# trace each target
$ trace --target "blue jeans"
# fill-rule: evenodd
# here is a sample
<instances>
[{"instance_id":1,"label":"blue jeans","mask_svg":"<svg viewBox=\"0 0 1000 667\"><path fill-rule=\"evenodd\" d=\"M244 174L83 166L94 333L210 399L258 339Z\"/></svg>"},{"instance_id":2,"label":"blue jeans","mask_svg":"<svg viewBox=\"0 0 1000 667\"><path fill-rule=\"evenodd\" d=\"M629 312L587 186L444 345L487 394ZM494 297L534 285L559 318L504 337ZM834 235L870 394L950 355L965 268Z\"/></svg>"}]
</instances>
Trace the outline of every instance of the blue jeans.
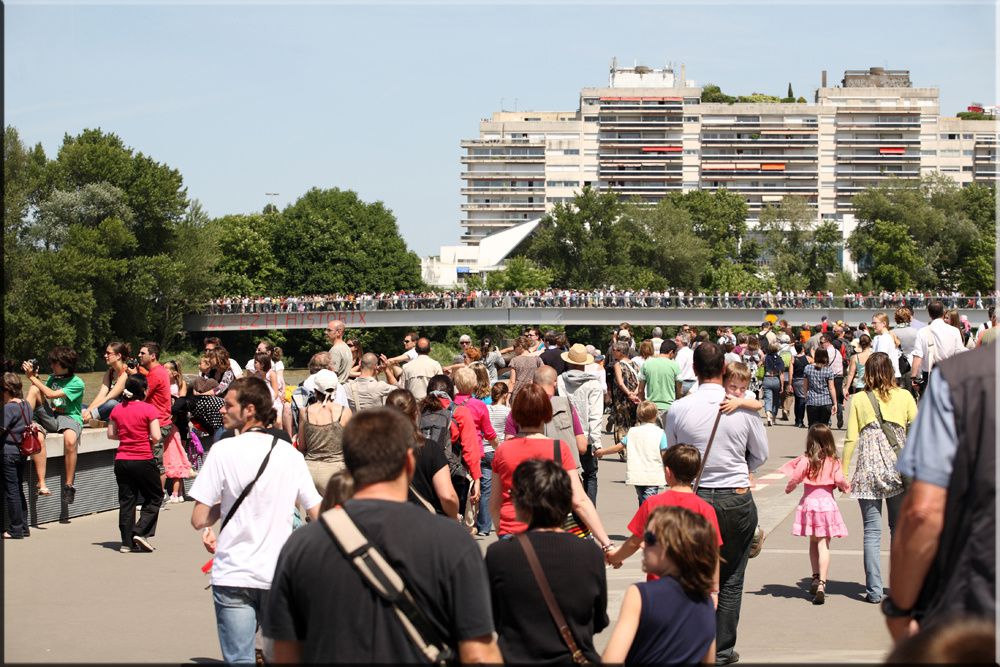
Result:
<instances>
[{"instance_id":1,"label":"blue jeans","mask_svg":"<svg viewBox=\"0 0 1000 667\"><path fill-rule=\"evenodd\" d=\"M598 459L594 456L592 448L587 453L580 456L582 472L582 484L587 495L596 508L597 502L598 480Z\"/></svg>"},{"instance_id":2,"label":"blue jeans","mask_svg":"<svg viewBox=\"0 0 1000 667\"><path fill-rule=\"evenodd\" d=\"M490 451L484 453L481 463L482 476L480 482L481 499L475 525L477 533L486 535L490 533L492 529L492 520L489 512L488 505L491 491L492 469L491 467L495 452Z\"/></svg>"},{"instance_id":3,"label":"blue jeans","mask_svg":"<svg viewBox=\"0 0 1000 667\"><path fill-rule=\"evenodd\" d=\"M97 407L96 414L99 420L108 422L110 414L114 407L118 405L119 401L116 399L109 399Z\"/></svg>"},{"instance_id":4,"label":"blue jeans","mask_svg":"<svg viewBox=\"0 0 1000 667\"><path fill-rule=\"evenodd\" d=\"M881 600L884 595L880 564L881 554L882 500L858 499L863 519L864 531L863 537L864 565L866 580L866 597L870 600ZM900 494L884 500L888 514L888 522L890 529L890 545L899 510L904 496Z\"/></svg>"},{"instance_id":5,"label":"blue jeans","mask_svg":"<svg viewBox=\"0 0 1000 667\"><path fill-rule=\"evenodd\" d=\"M267 602L269 590L243 587L213 586L213 596L219 639L224 662L229 663L255 663L255 638L260 619Z\"/></svg>"},{"instance_id":6,"label":"blue jeans","mask_svg":"<svg viewBox=\"0 0 1000 667\"><path fill-rule=\"evenodd\" d=\"M653 496L663 492L663 486L646 486L636 485L635 489L640 507L644 501Z\"/></svg>"},{"instance_id":7,"label":"blue jeans","mask_svg":"<svg viewBox=\"0 0 1000 667\"><path fill-rule=\"evenodd\" d=\"M763 379L763 388L765 408L766 413L774 417L780 404L780 394L781 380L776 376L765 376Z\"/></svg>"},{"instance_id":8,"label":"blue jeans","mask_svg":"<svg viewBox=\"0 0 1000 667\"><path fill-rule=\"evenodd\" d=\"M736 643L745 574L752 539L758 523L757 509L751 491L737 494L732 489L710 489L701 487L696 494L715 508L723 544L719 553L723 560L720 564L720 588L716 619L717 623L716 660L726 660L731 657Z\"/></svg>"}]
</instances>

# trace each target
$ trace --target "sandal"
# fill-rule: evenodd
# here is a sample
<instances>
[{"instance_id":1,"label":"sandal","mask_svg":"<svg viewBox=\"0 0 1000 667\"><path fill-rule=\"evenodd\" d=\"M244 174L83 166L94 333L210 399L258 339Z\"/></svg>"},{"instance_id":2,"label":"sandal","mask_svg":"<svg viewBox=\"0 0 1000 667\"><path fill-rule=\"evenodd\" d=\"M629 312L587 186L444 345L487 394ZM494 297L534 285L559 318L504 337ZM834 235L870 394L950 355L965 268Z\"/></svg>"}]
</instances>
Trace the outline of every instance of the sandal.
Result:
<instances>
[{"instance_id":1,"label":"sandal","mask_svg":"<svg viewBox=\"0 0 1000 667\"><path fill-rule=\"evenodd\" d=\"M819 584L820 578L818 573L812 573L812 582L809 591L810 595L816 595Z\"/></svg>"},{"instance_id":2,"label":"sandal","mask_svg":"<svg viewBox=\"0 0 1000 667\"><path fill-rule=\"evenodd\" d=\"M825 588L826 580L819 579L816 593L812 601L814 605L820 605L824 604L825 600Z\"/></svg>"}]
</instances>

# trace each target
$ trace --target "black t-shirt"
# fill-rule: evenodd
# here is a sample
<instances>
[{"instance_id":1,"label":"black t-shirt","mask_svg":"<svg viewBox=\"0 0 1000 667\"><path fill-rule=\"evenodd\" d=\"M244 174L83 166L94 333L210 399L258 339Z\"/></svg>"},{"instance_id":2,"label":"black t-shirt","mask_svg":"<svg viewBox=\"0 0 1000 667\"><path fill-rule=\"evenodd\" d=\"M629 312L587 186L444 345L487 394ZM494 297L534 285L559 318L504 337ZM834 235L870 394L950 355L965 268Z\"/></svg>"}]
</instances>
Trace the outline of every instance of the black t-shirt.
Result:
<instances>
[{"instance_id":1,"label":"black t-shirt","mask_svg":"<svg viewBox=\"0 0 1000 667\"><path fill-rule=\"evenodd\" d=\"M776 353L772 354L768 354L765 358L764 362L766 375L770 375L777 376L784 372L785 368L784 362L781 358L779 354Z\"/></svg>"},{"instance_id":2,"label":"black t-shirt","mask_svg":"<svg viewBox=\"0 0 1000 667\"><path fill-rule=\"evenodd\" d=\"M500 649L507 663L549 663L572 662L570 654L557 629L531 570L521 545L514 539L492 543L485 557ZM565 533L530 531L528 534L553 593L579 647L591 662L600 662L594 646L592 636L608 626L606 573L603 555L594 542Z\"/></svg>"},{"instance_id":3,"label":"black t-shirt","mask_svg":"<svg viewBox=\"0 0 1000 667\"><path fill-rule=\"evenodd\" d=\"M804 374L805 368L810 364L805 354L793 357L793 373L792 375L793 379L804 379L805 375Z\"/></svg>"},{"instance_id":4,"label":"black t-shirt","mask_svg":"<svg viewBox=\"0 0 1000 667\"><path fill-rule=\"evenodd\" d=\"M426 441L423 445L415 450L415 470L412 485L421 496L433 505L438 514L445 515L433 485L433 476L442 468L447 468L448 462L442 449L430 441ZM425 507L410 493L410 501L422 508Z\"/></svg>"},{"instance_id":5,"label":"black t-shirt","mask_svg":"<svg viewBox=\"0 0 1000 667\"><path fill-rule=\"evenodd\" d=\"M302 662L393 663L427 662L405 632L391 605L380 598L338 547L322 520L294 531L282 549L277 565L263 623L264 634L273 639L302 642ZM435 515L413 504L371 499L350 499L343 505L347 513L406 583L417 604L456 651L458 641L491 635L493 627L486 570L477 544L456 521Z\"/></svg>"},{"instance_id":6,"label":"black t-shirt","mask_svg":"<svg viewBox=\"0 0 1000 667\"><path fill-rule=\"evenodd\" d=\"M567 370L567 365L561 356L563 350L556 348L546 348L541 355L541 359L544 365L547 365L555 369L557 374L561 374Z\"/></svg>"}]
</instances>

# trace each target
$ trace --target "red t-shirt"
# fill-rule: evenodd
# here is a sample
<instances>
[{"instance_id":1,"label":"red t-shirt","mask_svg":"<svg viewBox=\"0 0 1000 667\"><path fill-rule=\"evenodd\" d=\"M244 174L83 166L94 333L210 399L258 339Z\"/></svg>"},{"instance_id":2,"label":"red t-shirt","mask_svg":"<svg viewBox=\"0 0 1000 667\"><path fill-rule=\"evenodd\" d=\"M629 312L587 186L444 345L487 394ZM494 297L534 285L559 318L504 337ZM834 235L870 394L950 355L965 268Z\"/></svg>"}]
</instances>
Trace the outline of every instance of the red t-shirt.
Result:
<instances>
[{"instance_id":1,"label":"red t-shirt","mask_svg":"<svg viewBox=\"0 0 1000 667\"><path fill-rule=\"evenodd\" d=\"M534 459L553 460L554 447L552 439L546 438L509 438L497 447L492 466L494 483L493 493L497 492L496 481L499 477L499 490L501 494L500 521L497 535L514 534L524 532L529 528L525 523L518 521L511 497L512 476L518 465L525 460ZM576 465L568 445L560 440L561 465L569 474L575 474Z\"/></svg>"},{"instance_id":2,"label":"red t-shirt","mask_svg":"<svg viewBox=\"0 0 1000 667\"><path fill-rule=\"evenodd\" d=\"M149 434L149 426L151 422L158 419L156 409L148 403L134 400L115 406L108 418L116 425L120 442L115 458L119 460L148 460L153 458L153 454Z\"/></svg>"},{"instance_id":3,"label":"red t-shirt","mask_svg":"<svg viewBox=\"0 0 1000 667\"><path fill-rule=\"evenodd\" d=\"M171 413L170 376L165 366L159 365L149 371L147 375L147 388L145 401L154 407L161 427L172 424Z\"/></svg>"},{"instance_id":4,"label":"red t-shirt","mask_svg":"<svg viewBox=\"0 0 1000 667\"><path fill-rule=\"evenodd\" d=\"M682 507L705 517L714 528L718 538L720 548L723 543L715 510L711 505L693 493L685 493L668 490L647 499L640 507L627 527L630 533L639 539L643 537L649 516L655 508L660 507L673 506ZM653 574L647 574L647 582L660 578Z\"/></svg>"}]
</instances>

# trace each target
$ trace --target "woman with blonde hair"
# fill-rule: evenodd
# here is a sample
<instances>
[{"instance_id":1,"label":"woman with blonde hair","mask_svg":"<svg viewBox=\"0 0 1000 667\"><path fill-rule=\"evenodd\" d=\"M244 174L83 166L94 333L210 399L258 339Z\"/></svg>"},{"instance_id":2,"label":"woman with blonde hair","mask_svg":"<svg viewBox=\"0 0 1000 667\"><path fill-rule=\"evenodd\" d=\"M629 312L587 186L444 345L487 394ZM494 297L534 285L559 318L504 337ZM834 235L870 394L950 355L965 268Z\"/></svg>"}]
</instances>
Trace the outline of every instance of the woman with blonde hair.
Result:
<instances>
[{"instance_id":1,"label":"woman with blonde hair","mask_svg":"<svg viewBox=\"0 0 1000 667\"><path fill-rule=\"evenodd\" d=\"M888 355L881 352L873 352L866 362L864 372L864 392L855 393L850 402L843 452L843 471L848 474L852 458L856 460L854 472L850 476L851 496L859 500L864 526L864 565L866 577L866 601L879 604L883 596L883 590L880 566L882 510L884 499L891 533L894 529L903 493L903 482L895 467L899 452L904 444L908 427L915 419L917 407L912 395L896 385L893 365Z\"/></svg>"}]
</instances>

